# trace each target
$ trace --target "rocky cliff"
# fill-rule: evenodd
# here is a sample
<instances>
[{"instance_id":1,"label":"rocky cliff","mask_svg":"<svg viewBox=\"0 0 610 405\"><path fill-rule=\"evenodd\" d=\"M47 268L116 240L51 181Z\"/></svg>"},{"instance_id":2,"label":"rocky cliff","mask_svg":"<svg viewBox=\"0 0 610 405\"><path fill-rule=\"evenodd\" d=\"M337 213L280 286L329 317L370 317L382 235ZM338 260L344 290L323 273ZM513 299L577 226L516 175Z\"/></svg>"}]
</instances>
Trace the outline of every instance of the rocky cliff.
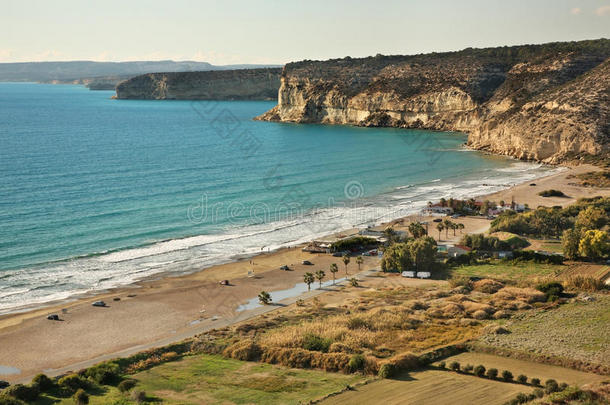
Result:
<instances>
[{"instance_id":1,"label":"rocky cliff","mask_svg":"<svg viewBox=\"0 0 610 405\"><path fill-rule=\"evenodd\" d=\"M522 158L554 163L581 154L600 155L609 152L610 40L602 40L480 49L468 49L458 52L405 56L381 56L357 59L348 58L325 61L305 61L287 64L282 72L277 106L257 119L266 120L419 128L465 132L469 134L468 143L471 147Z\"/></svg>"},{"instance_id":2,"label":"rocky cliff","mask_svg":"<svg viewBox=\"0 0 610 405\"><path fill-rule=\"evenodd\" d=\"M215 71L168 73L151 73L134 77L119 84L116 89L118 99L149 99L220 100L267 100L276 99L280 85L281 68L263 68L261 69L247 69Z\"/></svg>"}]
</instances>

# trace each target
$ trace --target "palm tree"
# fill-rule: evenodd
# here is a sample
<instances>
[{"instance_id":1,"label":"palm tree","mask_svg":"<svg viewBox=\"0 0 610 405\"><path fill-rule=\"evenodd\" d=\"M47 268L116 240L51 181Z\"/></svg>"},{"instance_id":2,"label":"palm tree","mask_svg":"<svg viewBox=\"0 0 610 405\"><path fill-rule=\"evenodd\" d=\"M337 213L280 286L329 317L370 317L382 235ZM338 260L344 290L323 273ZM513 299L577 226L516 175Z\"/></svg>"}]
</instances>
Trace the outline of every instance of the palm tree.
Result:
<instances>
[{"instance_id":1,"label":"palm tree","mask_svg":"<svg viewBox=\"0 0 610 405\"><path fill-rule=\"evenodd\" d=\"M322 286L322 280L323 280L325 276L325 272L323 270L319 270L315 273L315 277L319 282L320 289Z\"/></svg>"},{"instance_id":2,"label":"palm tree","mask_svg":"<svg viewBox=\"0 0 610 405\"><path fill-rule=\"evenodd\" d=\"M272 299L269 293L265 291L261 291L258 295L258 299L260 303L264 305L268 305L272 300Z\"/></svg>"},{"instance_id":3,"label":"palm tree","mask_svg":"<svg viewBox=\"0 0 610 405\"><path fill-rule=\"evenodd\" d=\"M332 263L331 265L330 263L330 272L332 273L333 279L333 286L335 283L335 276L338 271L338 267L336 263Z\"/></svg>"},{"instance_id":4,"label":"palm tree","mask_svg":"<svg viewBox=\"0 0 610 405\"><path fill-rule=\"evenodd\" d=\"M450 220L446 219L443 222L446 234L446 240L448 237L448 230L452 228L451 227L452 222Z\"/></svg>"},{"instance_id":5,"label":"palm tree","mask_svg":"<svg viewBox=\"0 0 610 405\"><path fill-rule=\"evenodd\" d=\"M348 255L347 253L343 255L342 260L345 266L346 277L348 274L347 267L350 262L350 260L349 253Z\"/></svg>"},{"instance_id":6,"label":"palm tree","mask_svg":"<svg viewBox=\"0 0 610 405\"><path fill-rule=\"evenodd\" d=\"M439 222L436 227L437 231L438 229L439 235L438 239L440 242L441 238L440 240L441 236L441 233L445 227L444 227L443 223L441 223Z\"/></svg>"},{"instance_id":7,"label":"palm tree","mask_svg":"<svg viewBox=\"0 0 610 405\"><path fill-rule=\"evenodd\" d=\"M310 287L311 285L314 281L314 274L310 272L306 272L304 275L304 281L308 286L308 291L310 291Z\"/></svg>"},{"instance_id":8,"label":"palm tree","mask_svg":"<svg viewBox=\"0 0 610 405\"><path fill-rule=\"evenodd\" d=\"M359 284L357 279L354 277L352 277L349 281L351 286L356 287L358 287Z\"/></svg>"},{"instance_id":9,"label":"palm tree","mask_svg":"<svg viewBox=\"0 0 610 405\"><path fill-rule=\"evenodd\" d=\"M358 256L356 259L356 262L358 266L358 271L360 271L361 267L362 263L363 265L363 261L364 261L362 256Z\"/></svg>"},{"instance_id":10,"label":"palm tree","mask_svg":"<svg viewBox=\"0 0 610 405\"><path fill-rule=\"evenodd\" d=\"M415 239L417 239L423 236L427 233L423 226L420 223L416 222L411 222L408 227L409 232L410 232Z\"/></svg>"},{"instance_id":11,"label":"palm tree","mask_svg":"<svg viewBox=\"0 0 610 405\"><path fill-rule=\"evenodd\" d=\"M459 224L451 222L451 227L453 231L453 236L456 236L456 229L460 228L459 227Z\"/></svg>"}]
</instances>

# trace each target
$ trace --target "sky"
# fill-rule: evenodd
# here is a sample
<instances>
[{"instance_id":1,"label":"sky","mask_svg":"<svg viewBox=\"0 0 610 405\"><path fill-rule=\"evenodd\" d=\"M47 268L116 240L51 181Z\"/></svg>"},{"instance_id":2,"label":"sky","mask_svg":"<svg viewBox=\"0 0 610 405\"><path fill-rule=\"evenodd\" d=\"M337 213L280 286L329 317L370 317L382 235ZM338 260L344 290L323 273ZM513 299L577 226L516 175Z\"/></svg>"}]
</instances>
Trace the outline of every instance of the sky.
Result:
<instances>
[{"instance_id":1,"label":"sky","mask_svg":"<svg viewBox=\"0 0 610 405\"><path fill-rule=\"evenodd\" d=\"M458 50L468 47L481 47L589 39L610 38L610 0L378 0L374 1L346 0L169 0L0 0L0 62L89 60L104 61L165 60L190 60L210 62L217 65L245 63L260 64L279 64L306 59L318 60L348 56L357 57L381 54L412 54L425 52Z\"/></svg>"}]
</instances>

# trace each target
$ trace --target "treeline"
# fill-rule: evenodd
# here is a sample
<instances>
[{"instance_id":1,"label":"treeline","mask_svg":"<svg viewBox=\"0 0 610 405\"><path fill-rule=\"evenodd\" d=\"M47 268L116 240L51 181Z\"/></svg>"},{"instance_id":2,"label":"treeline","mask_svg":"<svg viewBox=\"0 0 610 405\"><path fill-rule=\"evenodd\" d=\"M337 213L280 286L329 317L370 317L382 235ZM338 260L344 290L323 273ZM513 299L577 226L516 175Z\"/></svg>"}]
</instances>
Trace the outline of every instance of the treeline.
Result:
<instances>
[{"instance_id":1,"label":"treeline","mask_svg":"<svg viewBox=\"0 0 610 405\"><path fill-rule=\"evenodd\" d=\"M534 237L562 238L564 256L569 259L582 258L596 260L606 257L610 255L610 238L606 229L610 219L610 198L595 197L580 200L576 203L565 208L557 207L550 208L542 207L532 211L520 214L509 211L501 214L492 222L491 227L492 232L503 231Z\"/></svg>"}]
</instances>

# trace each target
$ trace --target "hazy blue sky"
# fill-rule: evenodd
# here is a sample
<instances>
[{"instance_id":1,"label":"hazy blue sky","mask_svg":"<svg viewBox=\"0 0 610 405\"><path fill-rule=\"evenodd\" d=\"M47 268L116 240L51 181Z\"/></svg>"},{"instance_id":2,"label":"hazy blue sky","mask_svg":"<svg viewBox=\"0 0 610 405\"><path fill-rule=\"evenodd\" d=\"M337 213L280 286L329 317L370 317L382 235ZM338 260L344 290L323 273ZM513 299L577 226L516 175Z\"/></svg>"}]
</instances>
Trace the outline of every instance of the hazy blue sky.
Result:
<instances>
[{"instance_id":1,"label":"hazy blue sky","mask_svg":"<svg viewBox=\"0 0 610 405\"><path fill-rule=\"evenodd\" d=\"M170 0L102 0L0 0L0 62L56 60L156 60L165 59L206 61L216 64L247 63L283 63L295 60L381 54L408 54L433 51L455 50L470 46L478 47L610 37L610 0L379 0L375 1L343 0L233 0L218 1Z\"/></svg>"}]
</instances>

